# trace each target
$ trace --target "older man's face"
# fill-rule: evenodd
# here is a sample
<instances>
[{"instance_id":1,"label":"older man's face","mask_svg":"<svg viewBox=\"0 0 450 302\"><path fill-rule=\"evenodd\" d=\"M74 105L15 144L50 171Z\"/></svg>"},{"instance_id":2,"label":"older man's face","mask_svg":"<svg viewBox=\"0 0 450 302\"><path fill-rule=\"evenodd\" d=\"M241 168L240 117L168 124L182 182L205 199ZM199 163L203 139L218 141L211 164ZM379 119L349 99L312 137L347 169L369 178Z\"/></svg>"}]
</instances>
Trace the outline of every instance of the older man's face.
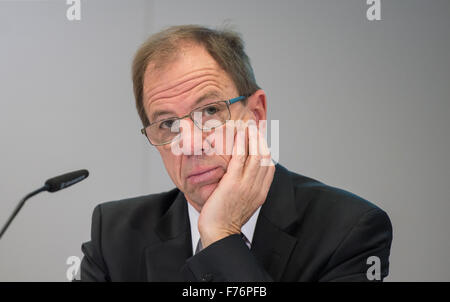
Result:
<instances>
[{"instance_id":1,"label":"older man's face","mask_svg":"<svg viewBox=\"0 0 450 302\"><path fill-rule=\"evenodd\" d=\"M194 45L184 47L171 64L170 63L162 69L154 69L151 62L147 68L144 79L144 105L147 116L151 122L168 118L184 116L199 106L215 101L224 100L239 96L236 88L230 77L220 67L203 47ZM227 169L230 155L194 155L195 148L201 148L198 144L194 145L192 140L188 142L183 139L183 144L190 143L191 155L176 155L172 152L170 144L157 147L160 153L166 168L173 182L180 189L195 208L200 209L214 190ZM252 113L239 102L230 106L231 118L235 120L247 120ZM203 99L200 103L196 102L206 95L214 92L219 96ZM215 142L209 140L203 144L214 146ZM192 132L194 128L192 120L186 119L185 121L191 124ZM167 112L161 115L155 116L156 112ZM203 141L209 134L203 133Z\"/></svg>"}]
</instances>

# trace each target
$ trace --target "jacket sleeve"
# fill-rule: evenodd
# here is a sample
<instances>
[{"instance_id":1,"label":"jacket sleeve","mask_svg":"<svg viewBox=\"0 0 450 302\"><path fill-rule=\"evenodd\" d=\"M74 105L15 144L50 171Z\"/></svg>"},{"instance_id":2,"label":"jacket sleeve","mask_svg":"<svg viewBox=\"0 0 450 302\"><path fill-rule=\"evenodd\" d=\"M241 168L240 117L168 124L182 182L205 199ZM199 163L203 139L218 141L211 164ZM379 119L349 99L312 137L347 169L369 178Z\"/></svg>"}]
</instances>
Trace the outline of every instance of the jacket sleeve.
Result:
<instances>
[{"instance_id":1,"label":"jacket sleeve","mask_svg":"<svg viewBox=\"0 0 450 302\"><path fill-rule=\"evenodd\" d=\"M102 230L101 223L102 219L101 212L101 206L99 205L94 208L92 217L91 232L91 241L82 244L81 249L84 255L81 264L81 268L80 275L81 281L94 282L101 282L110 281L107 271L106 264L105 264L102 256L101 235Z\"/></svg>"},{"instance_id":2,"label":"jacket sleeve","mask_svg":"<svg viewBox=\"0 0 450 302\"><path fill-rule=\"evenodd\" d=\"M271 278L257 261L239 234L235 234L224 238L215 242L187 260L185 265L182 270L184 276L187 281L192 281L196 282L201 281L225 282L230 281L236 282L245 281L272 281Z\"/></svg>"},{"instance_id":3,"label":"jacket sleeve","mask_svg":"<svg viewBox=\"0 0 450 302\"><path fill-rule=\"evenodd\" d=\"M380 209L376 208L365 213L351 229L341 242L331 257L319 281L339 281L344 282L381 281L388 275L389 269L389 257L392 238L392 226L388 215Z\"/></svg>"}]
</instances>

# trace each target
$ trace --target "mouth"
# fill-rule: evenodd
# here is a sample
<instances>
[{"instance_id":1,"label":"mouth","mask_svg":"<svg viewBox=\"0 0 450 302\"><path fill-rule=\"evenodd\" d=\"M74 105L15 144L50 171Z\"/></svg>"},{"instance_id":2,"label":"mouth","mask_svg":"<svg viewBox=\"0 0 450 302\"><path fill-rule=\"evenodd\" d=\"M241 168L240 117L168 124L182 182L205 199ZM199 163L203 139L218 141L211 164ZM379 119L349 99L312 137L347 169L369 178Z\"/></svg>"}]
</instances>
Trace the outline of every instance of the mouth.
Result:
<instances>
[{"instance_id":1,"label":"mouth","mask_svg":"<svg viewBox=\"0 0 450 302\"><path fill-rule=\"evenodd\" d=\"M217 167L212 167L200 169L198 169L193 172L187 177L187 181L193 185L203 183L209 182L211 183L220 178L221 176L221 171L220 166L215 166Z\"/></svg>"}]
</instances>

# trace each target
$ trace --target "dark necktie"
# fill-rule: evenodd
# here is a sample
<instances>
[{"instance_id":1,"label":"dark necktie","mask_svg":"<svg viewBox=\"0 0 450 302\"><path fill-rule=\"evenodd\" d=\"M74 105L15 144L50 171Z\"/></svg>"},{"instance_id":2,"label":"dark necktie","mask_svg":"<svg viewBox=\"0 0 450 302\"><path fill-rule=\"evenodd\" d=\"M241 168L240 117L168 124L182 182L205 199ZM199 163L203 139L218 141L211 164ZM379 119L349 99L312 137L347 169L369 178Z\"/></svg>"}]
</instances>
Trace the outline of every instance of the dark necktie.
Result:
<instances>
[{"instance_id":1,"label":"dark necktie","mask_svg":"<svg viewBox=\"0 0 450 302\"><path fill-rule=\"evenodd\" d=\"M199 239L195 252L195 254L199 253L203 248L202 246L201 239Z\"/></svg>"}]
</instances>

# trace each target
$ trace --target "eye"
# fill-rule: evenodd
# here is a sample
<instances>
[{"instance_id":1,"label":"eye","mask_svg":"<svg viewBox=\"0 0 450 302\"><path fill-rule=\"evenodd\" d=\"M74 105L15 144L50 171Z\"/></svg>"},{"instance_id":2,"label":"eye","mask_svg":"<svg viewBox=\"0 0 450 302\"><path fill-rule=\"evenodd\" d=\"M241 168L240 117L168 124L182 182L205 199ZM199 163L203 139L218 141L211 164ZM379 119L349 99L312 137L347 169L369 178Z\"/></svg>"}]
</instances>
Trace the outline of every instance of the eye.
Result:
<instances>
[{"instance_id":1,"label":"eye","mask_svg":"<svg viewBox=\"0 0 450 302\"><path fill-rule=\"evenodd\" d=\"M203 111L205 115L212 115L216 114L219 110L218 106L216 105L212 105L207 107L206 107Z\"/></svg>"},{"instance_id":2,"label":"eye","mask_svg":"<svg viewBox=\"0 0 450 302\"><path fill-rule=\"evenodd\" d=\"M170 120L166 120L159 123L159 128L162 129L171 129L171 126L172 128L174 122L176 121L172 119Z\"/></svg>"}]
</instances>

